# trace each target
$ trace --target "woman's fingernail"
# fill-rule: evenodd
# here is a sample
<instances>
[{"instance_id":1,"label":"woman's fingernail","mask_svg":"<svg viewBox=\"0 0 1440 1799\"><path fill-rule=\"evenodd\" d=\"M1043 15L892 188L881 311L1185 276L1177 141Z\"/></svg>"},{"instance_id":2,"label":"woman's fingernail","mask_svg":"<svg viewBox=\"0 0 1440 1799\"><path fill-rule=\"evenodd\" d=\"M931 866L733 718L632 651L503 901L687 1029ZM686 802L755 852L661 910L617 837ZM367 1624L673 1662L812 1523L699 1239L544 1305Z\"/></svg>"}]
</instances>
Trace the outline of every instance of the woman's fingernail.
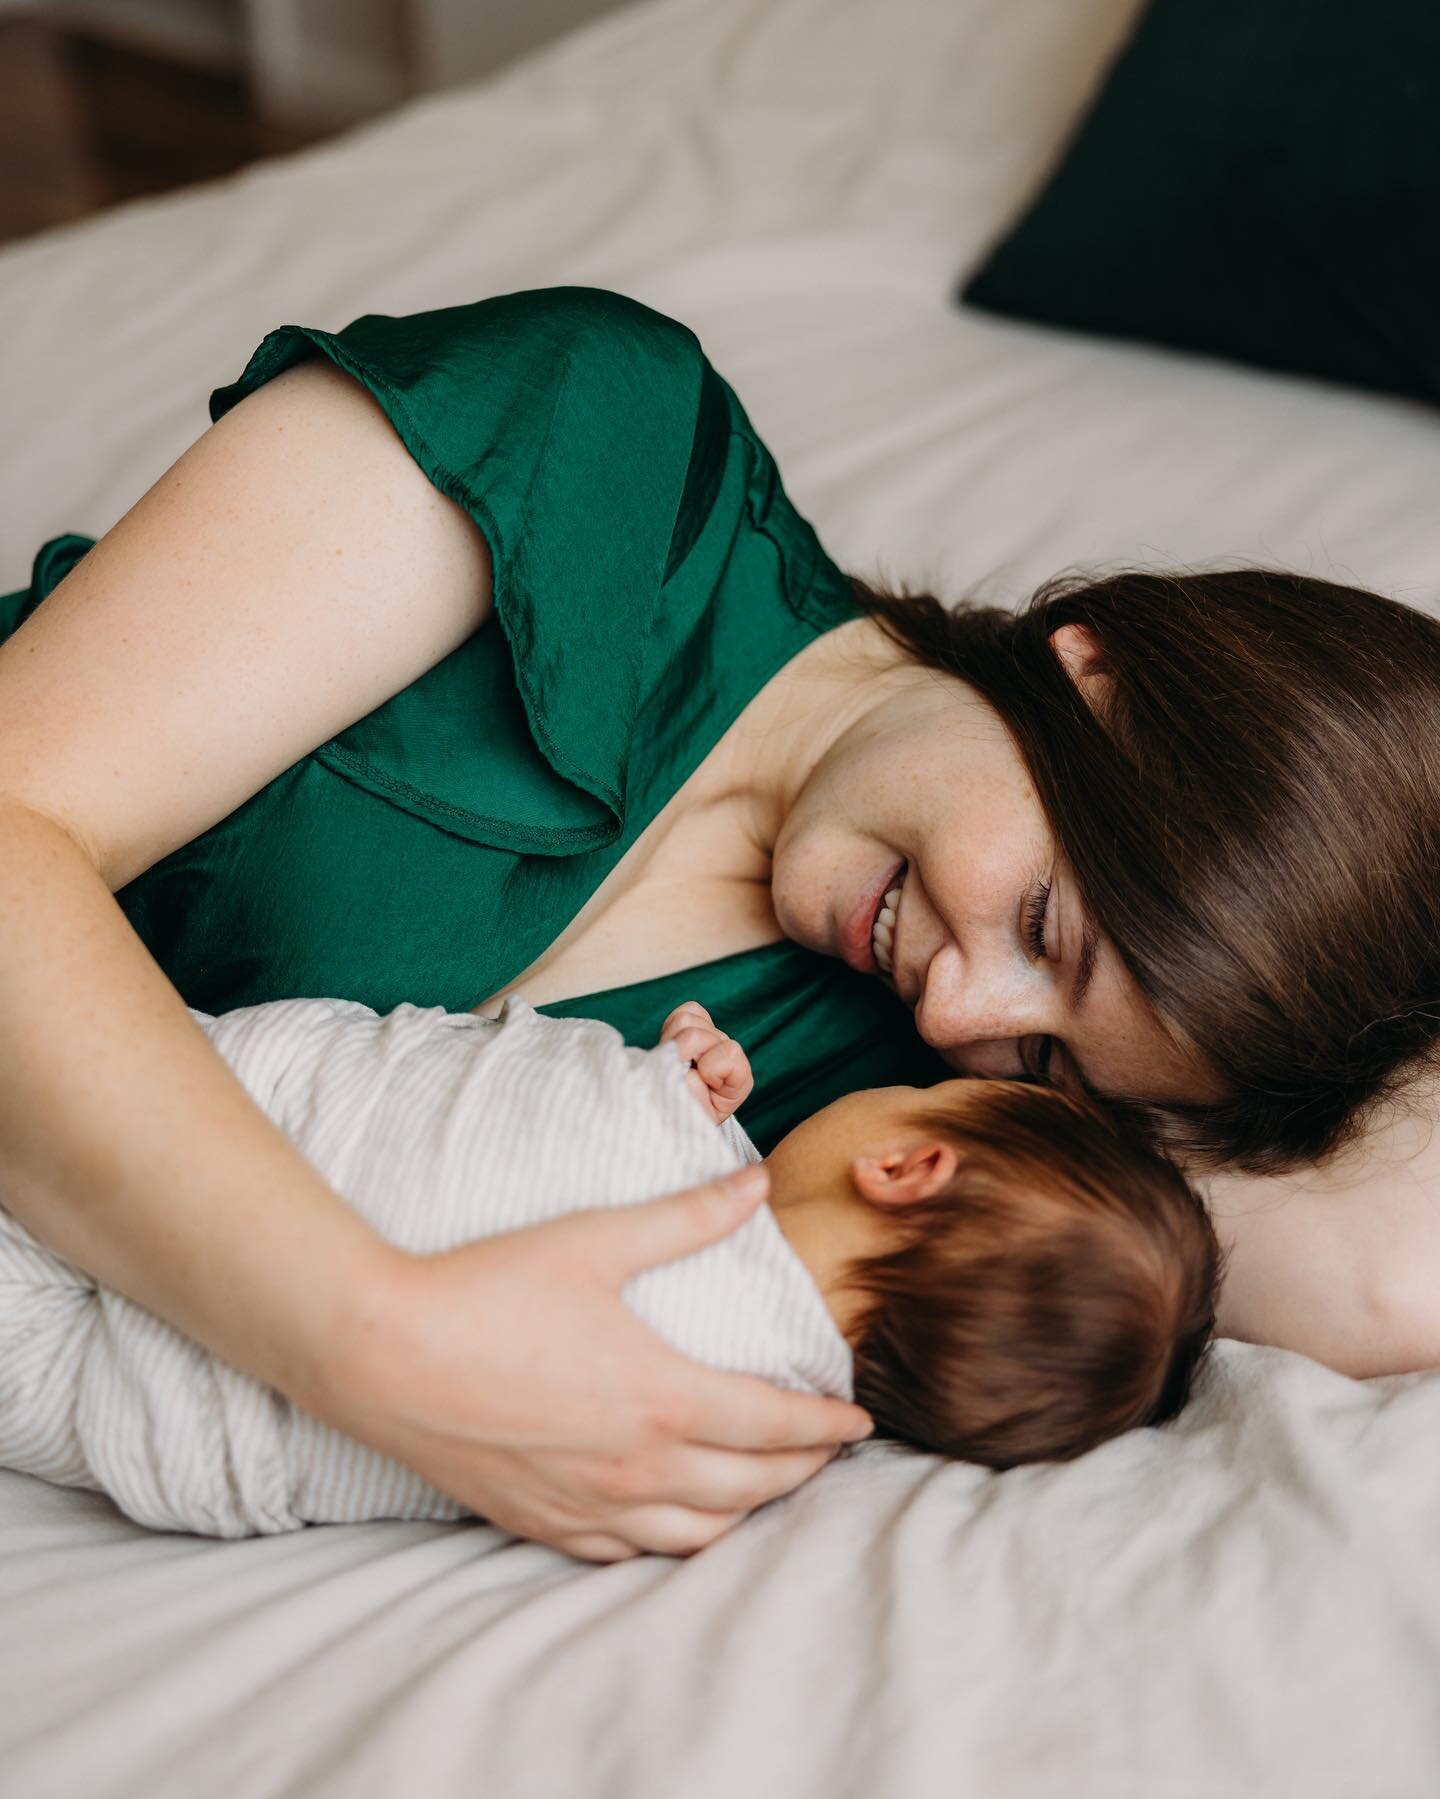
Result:
<instances>
[{"instance_id":1,"label":"woman's fingernail","mask_svg":"<svg viewBox=\"0 0 1440 1799\"><path fill-rule=\"evenodd\" d=\"M763 1164L752 1164L729 1179L729 1195L738 1203L752 1198L758 1193L763 1193L768 1183L768 1175Z\"/></svg>"}]
</instances>

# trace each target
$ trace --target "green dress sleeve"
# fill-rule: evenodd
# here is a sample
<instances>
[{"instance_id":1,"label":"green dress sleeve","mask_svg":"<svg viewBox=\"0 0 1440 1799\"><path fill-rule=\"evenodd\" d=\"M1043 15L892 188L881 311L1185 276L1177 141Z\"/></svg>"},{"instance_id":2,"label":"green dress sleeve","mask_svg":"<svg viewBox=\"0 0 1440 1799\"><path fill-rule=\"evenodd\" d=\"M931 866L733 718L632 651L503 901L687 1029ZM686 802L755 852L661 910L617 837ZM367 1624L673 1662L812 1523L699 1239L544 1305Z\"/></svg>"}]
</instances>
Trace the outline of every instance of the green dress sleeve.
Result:
<instances>
[{"instance_id":1,"label":"green dress sleeve","mask_svg":"<svg viewBox=\"0 0 1440 1799\"><path fill-rule=\"evenodd\" d=\"M428 479L479 523L492 552L497 631L483 631L393 699L318 750L321 761L390 802L489 845L562 855L613 841L623 826L628 761L644 683L646 647L660 595L693 546L722 478L729 433L723 388L690 329L622 295L594 288L556 286L406 316L364 315L335 334L290 324L268 334L237 381L212 393L209 412L215 420L281 370L321 352L369 388Z\"/></svg>"}]
</instances>

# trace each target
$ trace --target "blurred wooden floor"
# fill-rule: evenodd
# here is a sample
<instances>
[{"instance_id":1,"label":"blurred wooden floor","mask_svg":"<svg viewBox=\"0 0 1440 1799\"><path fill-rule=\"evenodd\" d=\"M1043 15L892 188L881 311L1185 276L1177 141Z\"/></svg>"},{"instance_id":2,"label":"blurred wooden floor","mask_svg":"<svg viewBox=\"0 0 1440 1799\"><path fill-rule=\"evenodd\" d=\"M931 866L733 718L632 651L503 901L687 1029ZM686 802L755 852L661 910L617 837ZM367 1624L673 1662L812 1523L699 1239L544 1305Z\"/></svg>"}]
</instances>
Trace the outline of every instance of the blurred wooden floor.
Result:
<instances>
[{"instance_id":1,"label":"blurred wooden floor","mask_svg":"<svg viewBox=\"0 0 1440 1799\"><path fill-rule=\"evenodd\" d=\"M81 218L126 199L226 174L261 156L280 154L331 134L329 130L303 131L274 125L256 116L244 81L89 39L26 18L0 16L0 243Z\"/></svg>"}]
</instances>

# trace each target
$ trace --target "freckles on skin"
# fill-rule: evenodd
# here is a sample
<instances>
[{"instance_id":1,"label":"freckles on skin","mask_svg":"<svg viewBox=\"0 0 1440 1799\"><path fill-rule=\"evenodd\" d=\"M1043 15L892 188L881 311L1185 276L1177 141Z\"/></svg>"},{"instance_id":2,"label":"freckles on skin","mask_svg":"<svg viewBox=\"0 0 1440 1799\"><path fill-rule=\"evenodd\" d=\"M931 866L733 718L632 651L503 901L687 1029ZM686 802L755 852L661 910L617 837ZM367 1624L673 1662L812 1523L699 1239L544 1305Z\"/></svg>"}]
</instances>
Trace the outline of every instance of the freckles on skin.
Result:
<instances>
[{"instance_id":1,"label":"freckles on skin","mask_svg":"<svg viewBox=\"0 0 1440 1799\"><path fill-rule=\"evenodd\" d=\"M990 856L966 873L972 883L963 893L959 948L937 915L921 878L912 904L913 937L907 946L900 926L899 992L911 1003L917 1029L951 1067L971 1075L1004 1077L1026 1072L1025 1038L1049 1036L1057 1042L1050 1062L1058 1085L1088 1087L1097 1094L1165 1101L1213 1102L1223 1096L1223 1085L1199 1055L1171 1035L1110 943L1101 938L1090 988L1078 1011L1069 1003L1078 971L1076 956L1068 951L1058 960L1032 961L1019 943L1019 896L1034 873L1020 879L1016 871L1032 866L1037 873L1053 855L1047 843L1021 850L1013 837L1005 861ZM1073 908L1077 898L1058 874L1056 904Z\"/></svg>"},{"instance_id":2,"label":"freckles on skin","mask_svg":"<svg viewBox=\"0 0 1440 1799\"><path fill-rule=\"evenodd\" d=\"M1053 1033L1062 1045L1055 1055L1057 1081L1062 1085L1083 1085L1102 1100L1108 1097L1167 1103L1217 1103L1225 1097L1224 1083L1199 1053L1171 1035L1112 946L1102 938L1090 991L1079 1016L1062 1010Z\"/></svg>"},{"instance_id":3,"label":"freckles on skin","mask_svg":"<svg viewBox=\"0 0 1440 1799\"><path fill-rule=\"evenodd\" d=\"M919 1033L960 1073L1011 1076L1024 1071L1025 1039L1054 1037L1057 1060L1098 1092L1154 1099L1206 1100L1219 1092L1211 1072L1168 1034L1113 949L1102 940L1089 993L1078 1011L1070 1002L1078 968L1075 890L1057 864L1057 844L1025 766L998 715L961 681L900 665L865 677L869 708L831 739L782 814L771 847L771 899L780 929L792 940L831 956L844 955L840 936L877 880L902 858L908 864L894 937L894 989L910 1007ZM1024 943L1024 898L1044 876L1052 877L1061 920L1050 960L1034 960Z\"/></svg>"},{"instance_id":4,"label":"freckles on skin","mask_svg":"<svg viewBox=\"0 0 1440 1799\"><path fill-rule=\"evenodd\" d=\"M1221 1098L1221 1086L1201 1057L1172 1036L1109 940L1099 939L1093 976L1082 1008L1076 1014L1066 1005L1058 1035L1089 1086L1098 1094L1163 1102L1205 1102ZM1072 986L1076 970L1072 958L1066 964L1065 980Z\"/></svg>"},{"instance_id":5,"label":"freckles on skin","mask_svg":"<svg viewBox=\"0 0 1440 1799\"><path fill-rule=\"evenodd\" d=\"M906 875L896 930L896 987L915 1012L920 1033L937 1048L985 1037L1014 1037L1019 1029L1033 1029L1037 1008L1044 1008L1051 987L1045 966L1028 960L1019 937L1019 915L1023 893L1054 856L1045 835L1016 828L1013 815L1007 822L983 820L968 845L957 831L924 843Z\"/></svg>"}]
</instances>

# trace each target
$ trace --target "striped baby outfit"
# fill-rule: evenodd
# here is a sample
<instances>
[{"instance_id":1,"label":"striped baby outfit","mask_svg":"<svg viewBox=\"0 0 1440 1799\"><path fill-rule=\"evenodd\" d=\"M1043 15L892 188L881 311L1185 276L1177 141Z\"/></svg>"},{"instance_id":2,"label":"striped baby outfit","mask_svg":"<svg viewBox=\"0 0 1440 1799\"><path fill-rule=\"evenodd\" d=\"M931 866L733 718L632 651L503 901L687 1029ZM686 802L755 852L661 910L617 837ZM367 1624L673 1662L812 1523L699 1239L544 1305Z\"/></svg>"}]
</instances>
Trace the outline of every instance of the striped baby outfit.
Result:
<instances>
[{"instance_id":1,"label":"striped baby outfit","mask_svg":"<svg viewBox=\"0 0 1440 1799\"><path fill-rule=\"evenodd\" d=\"M669 1044L640 1051L600 1021L546 1018L513 995L497 1020L404 1004L384 1016L355 1001L288 999L195 1018L249 1092L336 1190L386 1239L419 1254L591 1208L629 1205L683 1189L760 1158L735 1120L717 1128L688 1088L680 1058ZM305 1524L386 1518L461 1519L468 1511L399 1463L341 1435L43 1247L0 1205L0 1466L107 1493L125 1514L149 1527L234 1537L290 1531ZM816 1284L765 1204L730 1235L686 1257L647 1269L624 1284L624 1302L677 1350L713 1367L763 1376L783 1387L852 1398L853 1357Z\"/></svg>"}]
</instances>

